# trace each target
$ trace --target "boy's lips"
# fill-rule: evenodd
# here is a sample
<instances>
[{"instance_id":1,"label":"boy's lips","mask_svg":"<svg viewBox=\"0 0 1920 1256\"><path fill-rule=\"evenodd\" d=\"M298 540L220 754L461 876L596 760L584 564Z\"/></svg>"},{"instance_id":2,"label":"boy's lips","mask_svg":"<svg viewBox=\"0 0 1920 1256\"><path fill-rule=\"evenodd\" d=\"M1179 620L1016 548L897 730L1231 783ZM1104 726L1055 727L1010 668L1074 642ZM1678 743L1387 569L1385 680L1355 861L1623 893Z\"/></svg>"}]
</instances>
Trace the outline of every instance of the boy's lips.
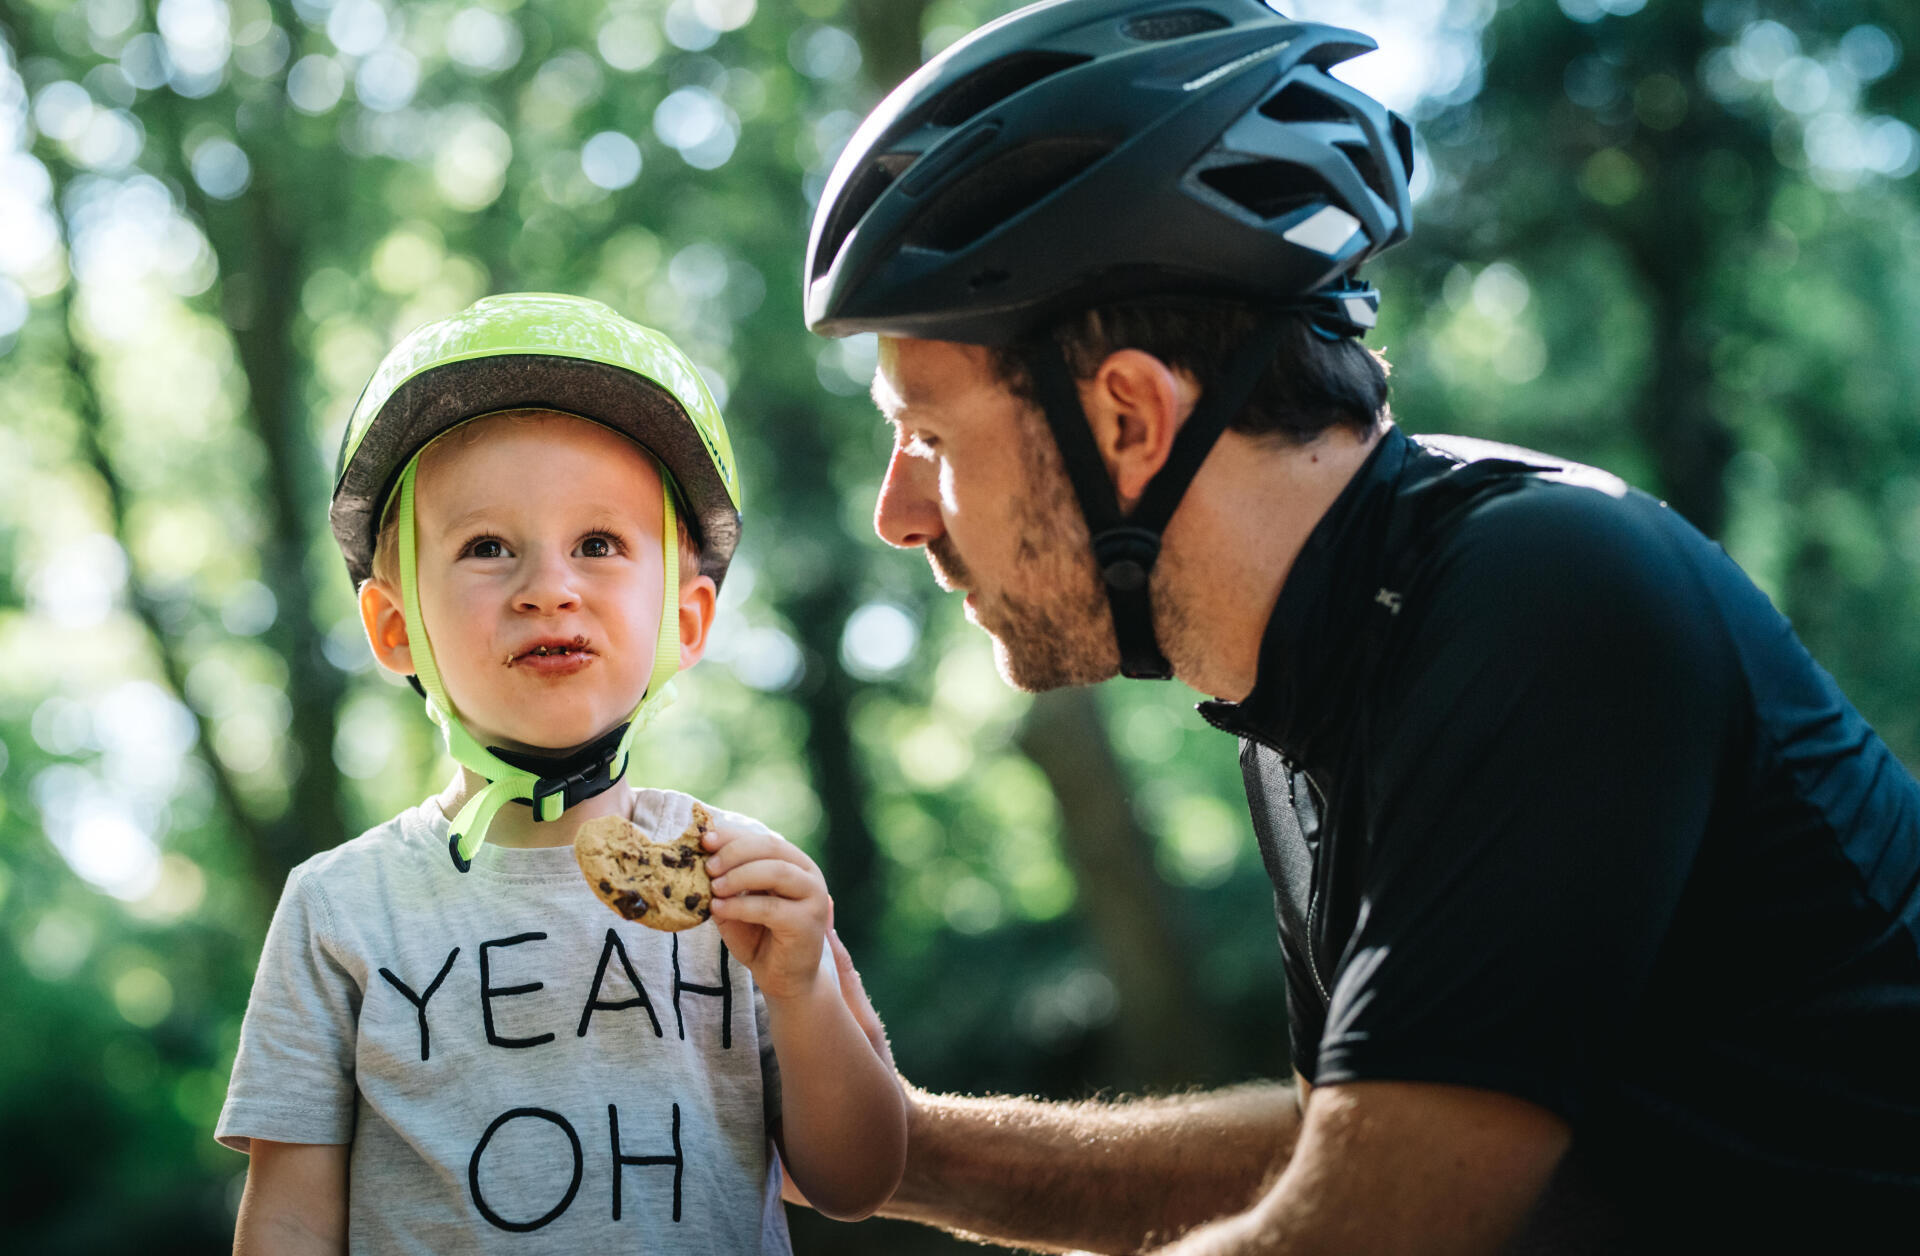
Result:
<instances>
[{"instance_id":1,"label":"boy's lips","mask_svg":"<svg viewBox=\"0 0 1920 1256\"><path fill-rule=\"evenodd\" d=\"M571 674L587 666L596 656L587 639L582 636L570 639L550 638L529 642L507 660L507 666L545 676L559 676Z\"/></svg>"}]
</instances>

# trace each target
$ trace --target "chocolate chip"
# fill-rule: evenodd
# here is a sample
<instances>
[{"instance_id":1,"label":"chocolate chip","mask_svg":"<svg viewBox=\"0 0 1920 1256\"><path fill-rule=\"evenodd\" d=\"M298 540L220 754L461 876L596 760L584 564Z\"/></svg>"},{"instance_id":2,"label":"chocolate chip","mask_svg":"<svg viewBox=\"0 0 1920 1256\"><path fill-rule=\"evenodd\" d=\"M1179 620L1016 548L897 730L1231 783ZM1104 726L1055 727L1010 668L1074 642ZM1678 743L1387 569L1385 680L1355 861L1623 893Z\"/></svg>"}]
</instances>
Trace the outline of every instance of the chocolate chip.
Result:
<instances>
[{"instance_id":1,"label":"chocolate chip","mask_svg":"<svg viewBox=\"0 0 1920 1256\"><path fill-rule=\"evenodd\" d=\"M684 902L686 908L690 911L697 910L700 902L700 896L697 894L690 894L685 897Z\"/></svg>"}]
</instances>

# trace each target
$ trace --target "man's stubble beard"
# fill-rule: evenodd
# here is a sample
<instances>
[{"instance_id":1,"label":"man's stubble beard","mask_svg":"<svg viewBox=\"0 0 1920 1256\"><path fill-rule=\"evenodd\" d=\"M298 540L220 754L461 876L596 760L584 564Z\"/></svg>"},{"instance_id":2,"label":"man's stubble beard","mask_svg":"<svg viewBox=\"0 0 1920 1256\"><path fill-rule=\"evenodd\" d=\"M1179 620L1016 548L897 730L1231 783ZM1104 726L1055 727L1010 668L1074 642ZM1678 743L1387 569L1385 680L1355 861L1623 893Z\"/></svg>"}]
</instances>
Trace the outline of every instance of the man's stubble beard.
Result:
<instances>
[{"instance_id":1,"label":"man's stubble beard","mask_svg":"<svg viewBox=\"0 0 1920 1256\"><path fill-rule=\"evenodd\" d=\"M1014 525L1018 532L1015 562L1021 585L1040 592L1020 597L979 588L949 537L943 535L928 542L929 560L948 587L966 587L975 594L975 618L993 641L997 668L1007 684L1032 693L1066 686L1095 684L1119 673L1119 658L1106 591L1091 552L1090 535L1043 416L1029 405L1019 419L1024 481L1017 494Z\"/></svg>"}]
</instances>

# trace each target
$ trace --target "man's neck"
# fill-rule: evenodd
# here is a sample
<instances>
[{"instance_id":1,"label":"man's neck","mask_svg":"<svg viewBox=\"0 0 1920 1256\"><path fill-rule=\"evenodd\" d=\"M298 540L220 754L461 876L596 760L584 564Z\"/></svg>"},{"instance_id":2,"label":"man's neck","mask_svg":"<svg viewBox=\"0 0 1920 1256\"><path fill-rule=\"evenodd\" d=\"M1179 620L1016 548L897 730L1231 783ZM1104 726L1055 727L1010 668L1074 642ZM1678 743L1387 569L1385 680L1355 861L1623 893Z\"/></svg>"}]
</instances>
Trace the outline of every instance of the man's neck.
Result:
<instances>
[{"instance_id":1,"label":"man's neck","mask_svg":"<svg viewBox=\"0 0 1920 1256\"><path fill-rule=\"evenodd\" d=\"M1301 445L1283 445L1228 431L1212 451L1169 525L1154 595L1173 599L1169 615L1161 616L1163 646L1179 679L1204 695L1237 702L1246 699L1258 677L1261 644L1274 606L1305 541L1389 428L1384 422L1365 436L1342 424Z\"/></svg>"}]
</instances>

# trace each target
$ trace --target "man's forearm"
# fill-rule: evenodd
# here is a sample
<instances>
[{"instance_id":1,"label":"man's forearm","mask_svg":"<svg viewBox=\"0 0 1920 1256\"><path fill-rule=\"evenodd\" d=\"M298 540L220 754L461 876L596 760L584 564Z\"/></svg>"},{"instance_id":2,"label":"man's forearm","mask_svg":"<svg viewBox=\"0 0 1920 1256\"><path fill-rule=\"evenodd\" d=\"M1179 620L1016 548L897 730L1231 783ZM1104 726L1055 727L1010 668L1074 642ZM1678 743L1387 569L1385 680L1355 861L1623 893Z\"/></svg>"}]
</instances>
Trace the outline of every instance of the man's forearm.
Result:
<instances>
[{"instance_id":1,"label":"man's forearm","mask_svg":"<svg viewBox=\"0 0 1920 1256\"><path fill-rule=\"evenodd\" d=\"M1300 1109L1293 1089L1274 1083L1183 1096L1118 1103L1045 1103L1032 1100L913 1094L906 1176L882 1214L919 1221L1010 1245L1057 1251L1136 1252L1170 1240L1193 1226L1249 1208L1286 1163L1300 1130Z\"/></svg>"}]
</instances>

